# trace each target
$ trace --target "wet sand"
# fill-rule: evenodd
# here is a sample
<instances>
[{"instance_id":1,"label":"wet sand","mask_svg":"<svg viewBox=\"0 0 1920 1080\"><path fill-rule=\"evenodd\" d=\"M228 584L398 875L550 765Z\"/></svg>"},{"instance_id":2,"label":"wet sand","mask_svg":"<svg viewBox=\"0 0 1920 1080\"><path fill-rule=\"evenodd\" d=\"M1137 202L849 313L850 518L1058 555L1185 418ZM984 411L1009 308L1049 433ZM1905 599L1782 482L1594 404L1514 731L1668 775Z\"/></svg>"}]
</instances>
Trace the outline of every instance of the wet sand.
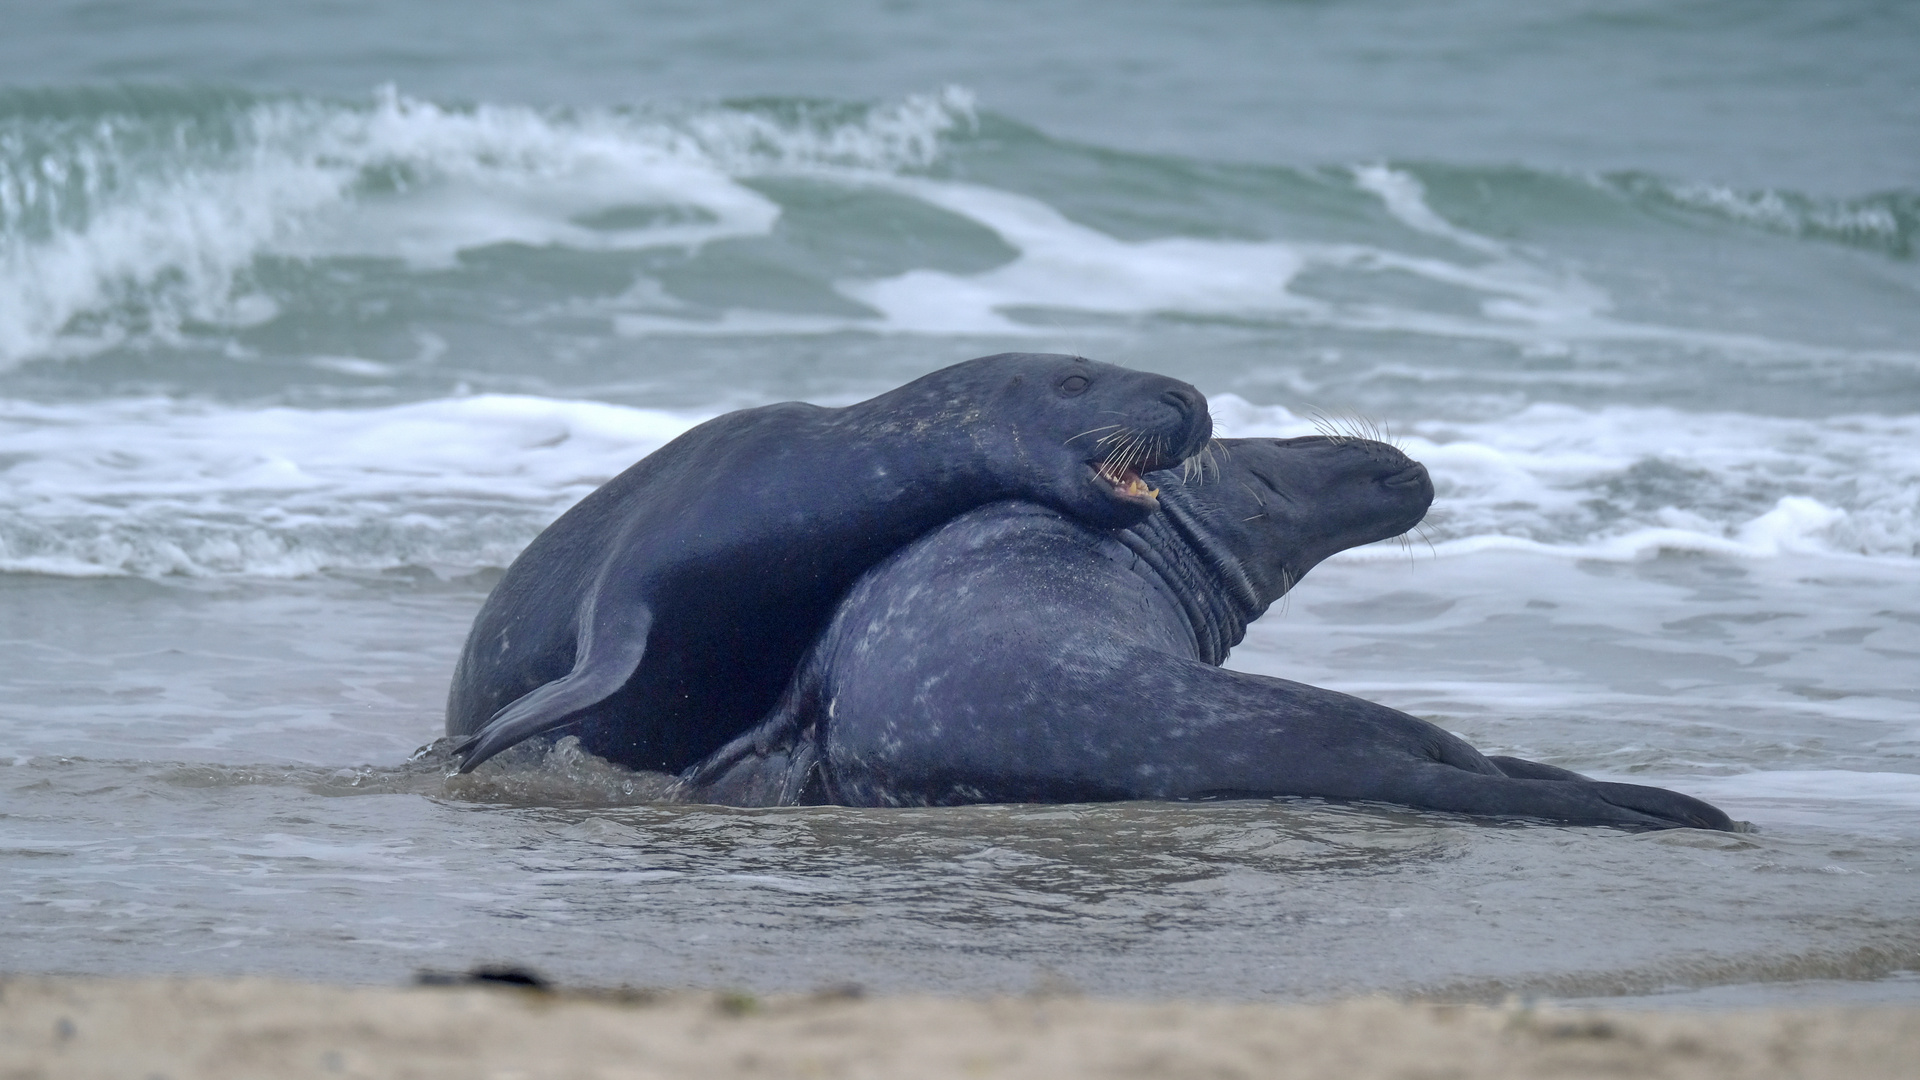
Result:
<instances>
[{"instance_id":1,"label":"wet sand","mask_svg":"<svg viewBox=\"0 0 1920 1080\"><path fill-rule=\"evenodd\" d=\"M1086 1077L1515 1078L1590 1077L1910 1077L1920 1057L1920 1009L1874 1008L1654 1013L1426 1005L1371 999L1317 1006L1114 1001L1052 996L965 1000L825 994L768 998L703 993L555 993L492 987L353 988L251 979L127 979L18 977L0 981L0 1078L419 1077L791 1077L802 1078Z\"/></svg>"}]
</instances>

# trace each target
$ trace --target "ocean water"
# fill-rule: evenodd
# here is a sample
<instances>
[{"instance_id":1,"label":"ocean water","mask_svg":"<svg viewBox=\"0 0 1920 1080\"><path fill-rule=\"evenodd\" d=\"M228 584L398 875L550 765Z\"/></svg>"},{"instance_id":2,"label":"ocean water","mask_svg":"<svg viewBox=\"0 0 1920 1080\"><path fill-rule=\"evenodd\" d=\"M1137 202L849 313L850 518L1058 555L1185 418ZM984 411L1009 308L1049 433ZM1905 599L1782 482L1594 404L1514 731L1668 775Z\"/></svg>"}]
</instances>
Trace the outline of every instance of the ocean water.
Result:
<instances>
[{"instance_id":1,"label":"ocean water","mask_svg":"<svg viewBox=\"0 0 1920 1080\"><path fill-rule=\"evenodd\" d=\"M1078 3L750 5L212 3L62 3L11 12L0 46L0 960L12 972L238 972L370 982L508 960L572 983L798 989L829 984L954 993L1072 987L1109 995L1308 999L1371 991L1480 1001L1510 994L1633 1004L1916 1000L1920 989L1920 52L1920 10L1899 3L1226 3L1149 9ZM734 810L658 803L659 783L561 750L448 779L431 743L464 629L502 567L551 519L603 480L704 417L778 399L849 403L944 364L1003 349L1061 350L1182 376L1207 392L1226 435L1303 434L1324 417L1376 424L1432 470L1439 496L1419 534L1333 559L1252 629L1230 664L1358 693L1441 723L1484 748L1707 797L1754 828L1735 835L1558 828L1296 800L932 810Z\"/></svg>"}]
</instances>

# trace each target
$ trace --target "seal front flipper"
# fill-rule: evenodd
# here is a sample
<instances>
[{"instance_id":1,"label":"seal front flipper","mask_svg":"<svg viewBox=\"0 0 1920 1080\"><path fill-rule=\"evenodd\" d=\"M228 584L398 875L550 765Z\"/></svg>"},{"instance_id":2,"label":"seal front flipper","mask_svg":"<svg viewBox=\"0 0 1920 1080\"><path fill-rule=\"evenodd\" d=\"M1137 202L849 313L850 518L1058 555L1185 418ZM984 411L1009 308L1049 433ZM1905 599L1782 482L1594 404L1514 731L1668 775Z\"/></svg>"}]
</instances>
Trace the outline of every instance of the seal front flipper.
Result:
<instances>
[{"instance_id":1,"label":"seal front flipper","mask_svg":"<svg viewBox=\"0 0 1920 1080\"><path fill-rule=\"evenodd\" d=\"M541 686L500 709L482 728L453 751L462 759L459 771L464 774L492 756L527 739L563 726L622 688L640 666L653 620L651 609L639 601L603 603L598 595L589 601L581 619L575 665L568 675Z\"/></svg>"},{"instance_id":2,"label":"seal front flipper","mask_svg":"<svg viewBox=\"0 0 1920 1080\"><path fill-rule=\"evenodd\" d=\"M773 712L757 727L731 741L704 760L682 772L677 796L685 801L737 806L773 806L818 805L833 801L824 775L815 716L820 710L818 668L808 664L796 674Z\"/></svg>"}]
</instances>

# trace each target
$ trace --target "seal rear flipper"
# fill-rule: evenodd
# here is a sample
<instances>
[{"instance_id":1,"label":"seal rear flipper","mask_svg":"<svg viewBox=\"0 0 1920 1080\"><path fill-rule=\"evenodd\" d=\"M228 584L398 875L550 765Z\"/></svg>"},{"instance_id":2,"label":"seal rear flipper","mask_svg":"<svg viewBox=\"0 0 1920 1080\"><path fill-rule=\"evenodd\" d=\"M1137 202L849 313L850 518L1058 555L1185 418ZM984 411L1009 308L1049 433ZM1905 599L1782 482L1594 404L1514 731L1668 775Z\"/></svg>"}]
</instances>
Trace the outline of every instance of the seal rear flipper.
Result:
<instances>
[{"instance_id":1,"label":"seal rear flipper","mask_svg":"<svg viewBox=\"0 0 1920 1080\"><path fill-rule=\"evenodd\" d=\"M1735 825L1730 816L1707 802L1666 789L1641 785L1596 781L1588 781L1599 797L1615 805L1673 820L1683 826L1724 831L1735 831Z\"/></svg>"},{"instance_id":2,"label":"seal rear flipper","mask_svg":"<svg viewBox=\"0 0 1920 1080\"><path fill-rule=\"evenodd\" d=\"M602 619L595 614L603 605L591 603L582 624L575 665L570 674L541 686L502 708L476 733L453 749L461 759L460 772L465 773L496 754L527 739L556 729L578 718L581 713L620 690L640 666L652 620L651 609L638 602Z\"/></svg>"},{"instance_id":3,"label":"seal rear flipper","mask_svg":"<svg viewBox=\"0 0 1920 1080\"><path fill-rule=\"evenodd\" d=\"M1372 796L1423 808L1483 816L1536 818L1572 824L1612 825L1645 828L1699 828L1733 831L1732 819L1707 803L1664 789L1606 782L1516 778L1467 772L1447 765L1422 764L1392 788L1406 787L1405 794Z\"/></svg>"}]
</instances>

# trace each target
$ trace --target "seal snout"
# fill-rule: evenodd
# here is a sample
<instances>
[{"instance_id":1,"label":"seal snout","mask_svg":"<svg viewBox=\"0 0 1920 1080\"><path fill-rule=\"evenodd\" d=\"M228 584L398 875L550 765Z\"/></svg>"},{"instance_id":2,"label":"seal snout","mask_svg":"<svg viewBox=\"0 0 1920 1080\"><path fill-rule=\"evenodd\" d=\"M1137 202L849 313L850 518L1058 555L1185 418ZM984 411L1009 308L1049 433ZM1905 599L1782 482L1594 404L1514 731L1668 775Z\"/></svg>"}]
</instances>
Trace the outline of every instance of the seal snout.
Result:
<instances>
[{"instance_id":1,"label":"seal snout","mask_svg":"<svg viewBox=\"0 0 1920 1080\"><path fill-rule=\"evenodd\" d=\"M1184 386L1175 386L1164 391L1161 396L1161 400L1175 409L1190 424L1194 417L1204 411L1204 400L1196 389Z\"/></svg>"},{"instance_id":2,"label":"seal snout","mask_svg":"<svg viewBox=\"0 0 1920 1080\"><path fill-rule=\"evenodd\" d=\"M1405 467L1378 477L1377 483L1390 501L1401 508L1403 516L1391 523L1392 535L1407 531L1421 521L1430 507L1436 493L1430 474L1424 465L1395 452L1406 463Z\"/></svg>"},{"instance_id":3,"label":"seal snout","mask_svg":"<svg viewBox=\"0 0 1920 1080\"><path fill-rule=\"evenodd\" d=\"M1205 449L1212 436L1212 421L1203 395L1192 386L1170 379L1158 379L1161 386L1141 403L1147 408L1132 415L1130 423L1109 425L1094 445L1094 452L1085 462L1093 480L1105 493L1125 503L1148 510L1157 502L1158 490L1146 483L1145 474L1181 465Z\"/></svg>"},{"instance_id":4,"label":"seal snout","mask_svg":"<svg viewBox=\"0 0 1920 1080\"><path fill-rule=\"evenodd\" d=\"M1406 489L1424 487L1431 488L1431 478L1425 466L1417 462L1413 462L1409 466L1383 478L1381 482L1385 487Z\"/></svg>"},{"instance_id":5,"label":"seal snout","mask_svg":"<svg viewBox=\"0 0 1920 1080\"><path fill-rule=\"evenodd\" d=\"M1196 389L1184 384L1177 384L1161 393L1161 401L1173 409L1177 415L1180 434L1171 440L1168 452L1163 459L1148 463L1147 471L1172 467L1202 452L1212 438L1213 431L1211 417L1204 396Z\"/></svg>"}]
</instances>

